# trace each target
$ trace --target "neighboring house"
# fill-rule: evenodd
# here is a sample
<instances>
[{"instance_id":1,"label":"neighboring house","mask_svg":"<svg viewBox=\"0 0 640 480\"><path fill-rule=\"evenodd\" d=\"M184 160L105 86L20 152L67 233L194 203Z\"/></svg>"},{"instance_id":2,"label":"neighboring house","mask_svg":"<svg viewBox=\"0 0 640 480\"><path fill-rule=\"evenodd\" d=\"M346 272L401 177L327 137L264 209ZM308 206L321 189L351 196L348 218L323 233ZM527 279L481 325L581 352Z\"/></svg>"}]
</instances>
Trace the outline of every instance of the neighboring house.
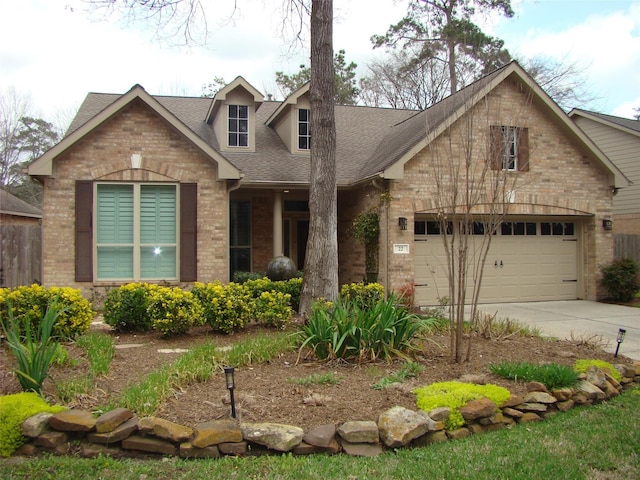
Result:
<instances>
[{"instance_id":1,"label":"neighboring house","mask_svg":"<svg viewBox=\"0 0 640 480\"><path fill-rule=\"evenodd\" d=\"M303 87L281 102L268 101L240 76L211 98L151 96L139 85L122 95L88 94L65 138L29 166L29 174L43 182L44 284L73 286L88 291L135 281L159 281L188 286L195 281L228 281L235 270L264 271L273 256L285 254L302 267L309 226L308 197L311 132L308 85ZM515 61L492 73L423 112L353 106L336 106L338 204L339 282L361 281L365 276L364 247L353 239L351 224L359 213L378 207L381 228L378 280L393 291L408 283L416 283L416 304L432 304L447 293L447 281L442 265L443 253L435 222L444 211L435 207L434 161L444 156L458 161L464 149L463 129L477 146L473 163L486 162L491 135L499 131L502 146L500 167L519 179L517 188L509 193L508 229L501 229L493 240L480 302L598 298L598 266L612 258L612 233L601 226L611 215L613 190L628 185L625 177Z\"/></svg>"},{"instance_id":2,"label":"neighboring house","mask_svg":"<svg viewBox=\"0 0 640 480\"><path fill-rule=\"evenodd\" d=\"M640 235L640 121L623 118L577 109L573 109L568 115L578 126L594 143L625 175L631 182L630 186L617 192L613 199L613 230L615 234L627 234Z\"/></svg>"},{"instance_id":3,"label":"neighboring house","mask_svg":"<svg viewBox=\"0 0 640 480\"><path fill-rule=\"evenodd\" d=\"M40 225L42 217L41 211L37 208L1 189L0 190L0 288L12 288L22 285L28 285L35 281L41 281L41 229Z\"/></svg>"}]
</instances>

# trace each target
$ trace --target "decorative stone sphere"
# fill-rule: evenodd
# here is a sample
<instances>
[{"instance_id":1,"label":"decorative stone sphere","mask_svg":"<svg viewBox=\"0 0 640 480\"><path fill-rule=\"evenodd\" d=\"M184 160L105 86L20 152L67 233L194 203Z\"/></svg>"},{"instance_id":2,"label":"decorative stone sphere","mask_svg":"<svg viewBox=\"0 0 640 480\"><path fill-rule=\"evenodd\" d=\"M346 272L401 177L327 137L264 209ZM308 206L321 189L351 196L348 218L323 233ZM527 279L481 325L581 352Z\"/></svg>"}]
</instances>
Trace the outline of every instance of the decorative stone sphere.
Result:
<instances>
[{"instance_id":1,"label":"decorative stone sphere","mask_svg":"<svg viewBox=\"0 0 640 480\"><path fill-rule=\"evenodd\" d=\"M288 280L295 277L297 273L296 265L294 263L288 256L279 256L273 258L268 265L266 273L268 278L273 281Z\"/></svg>"}]
</instances>

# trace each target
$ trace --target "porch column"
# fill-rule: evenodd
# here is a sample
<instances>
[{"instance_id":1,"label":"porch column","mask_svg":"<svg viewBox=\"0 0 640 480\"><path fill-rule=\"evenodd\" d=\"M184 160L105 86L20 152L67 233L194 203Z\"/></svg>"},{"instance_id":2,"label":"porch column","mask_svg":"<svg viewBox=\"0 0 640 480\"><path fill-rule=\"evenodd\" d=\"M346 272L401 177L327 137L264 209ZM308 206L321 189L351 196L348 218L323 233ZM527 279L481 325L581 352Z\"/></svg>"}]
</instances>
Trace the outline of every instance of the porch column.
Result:
<instances>
[{"instance_id":1,"label":"porch column","mask_svg":"<svg viewBox=\"0 0 640 480\"><path fill-rule=\"evenodd\" d=\"M284 254L283 245L282 222L282 191L274 191L273 212L273 257L281 256Z\"/></svg>"}]
</instances>

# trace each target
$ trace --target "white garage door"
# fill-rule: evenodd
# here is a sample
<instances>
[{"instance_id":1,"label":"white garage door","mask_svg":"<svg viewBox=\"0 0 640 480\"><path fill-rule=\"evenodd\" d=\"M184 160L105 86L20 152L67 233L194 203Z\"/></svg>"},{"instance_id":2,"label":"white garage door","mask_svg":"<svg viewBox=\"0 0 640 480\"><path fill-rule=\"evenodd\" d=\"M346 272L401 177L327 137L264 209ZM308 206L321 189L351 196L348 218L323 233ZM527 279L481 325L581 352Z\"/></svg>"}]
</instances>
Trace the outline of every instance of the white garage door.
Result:
<instances>
[{"instance_id":1,"label":"white garage door","mask_svg":"<svg viewBox=\"0 0 640 480\"><path fill-rule=\"evenodd\" d=\"M485 266L480 295L480 303L541 301L546 300L568 300L577 298L577 224L570 222L527 221L523 222L505 222L493 238ZM416 302L420 305L437 305L440 298L448 296L448 274L442 239L439 234L439 225L435 222L416 222L415 244ZM472 266L469 274L468 293L470 297L473 270ZM469 237L480 244L482 235Z\"/></svg>"}]
</instances>

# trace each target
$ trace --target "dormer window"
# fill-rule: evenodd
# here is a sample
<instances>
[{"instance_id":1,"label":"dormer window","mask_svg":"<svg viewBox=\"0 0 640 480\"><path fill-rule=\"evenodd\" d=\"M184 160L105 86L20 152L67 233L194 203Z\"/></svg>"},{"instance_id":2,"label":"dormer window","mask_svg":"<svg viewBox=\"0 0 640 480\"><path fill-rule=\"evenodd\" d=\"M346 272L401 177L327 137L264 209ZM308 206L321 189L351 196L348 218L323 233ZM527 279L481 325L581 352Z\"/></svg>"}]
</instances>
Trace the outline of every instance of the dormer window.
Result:
<instances>
[{"instance_id":1,"label":"dormer window","mask_svg":"<svg viewBox=\"0 0 640 480\"><path fill-rule=\"evenodd\" d=\"M228 105L228 146L233 147L247 147L249 144L249 110L247 105Z\"/></svg>"},{"instance_id":2,"label":"dormer window","mask_svg":"<svg viewBox=\"0 0 640 480\"><path fill-rule=\"evenodd\" d=\"M303 150L309 150L311 143L310 122L309 113L309 109L298 109L298 149Z\"/></svg>"}]
</instances>

